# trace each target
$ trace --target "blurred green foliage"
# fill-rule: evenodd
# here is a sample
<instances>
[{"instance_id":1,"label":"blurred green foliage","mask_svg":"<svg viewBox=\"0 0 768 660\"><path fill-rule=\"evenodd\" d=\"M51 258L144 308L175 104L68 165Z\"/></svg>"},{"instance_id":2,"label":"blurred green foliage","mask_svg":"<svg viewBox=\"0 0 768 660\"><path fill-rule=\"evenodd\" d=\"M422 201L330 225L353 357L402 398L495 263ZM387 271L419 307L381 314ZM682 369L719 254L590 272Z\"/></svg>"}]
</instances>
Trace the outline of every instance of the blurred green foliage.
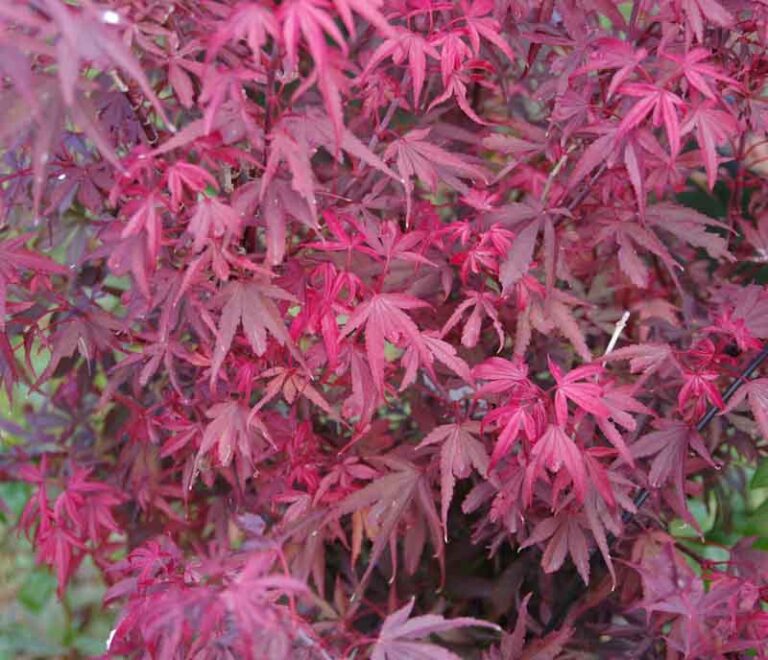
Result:
<instances>
[{"instance_id":1,"label":"blurred green foliage","mask_svg":"<svg viewBox=\"0 0 768 660\"><path fill-rule=\"evenodd\" d=\"M752 547L768 551L768 458L763 458L756 469L746 465L734 465L720 478L717 489L708 491L705 498L688 500L688 508L702 530L703 538L688 524L680 520L674 520L670 526L670 532L698 555L713 561L724 561L728 559L728 550L745 538L755 538Z\"/></svg>"}]
</instances>

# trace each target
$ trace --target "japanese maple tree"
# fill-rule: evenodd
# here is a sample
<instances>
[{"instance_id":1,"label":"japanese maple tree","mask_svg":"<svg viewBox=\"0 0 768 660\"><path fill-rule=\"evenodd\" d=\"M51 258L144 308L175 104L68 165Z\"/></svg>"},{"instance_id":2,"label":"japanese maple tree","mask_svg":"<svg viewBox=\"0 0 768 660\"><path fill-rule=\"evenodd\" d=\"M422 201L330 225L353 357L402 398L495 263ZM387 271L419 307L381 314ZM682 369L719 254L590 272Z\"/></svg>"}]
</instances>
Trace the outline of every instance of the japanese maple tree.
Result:
<instances>
[{"instance_id":1,"label":"japanese maple tree","mask_svg":"<svg viewBox=\"0 0 768 660\"><path fill-rule=\"evenodd\" d=\"M477 658L610 657L723 658L749 653L768 658L768 556L748 539L732 547L707 538L698 510L728 517L721 485L739 488L768 453L768 374L761 373L768 331L768 7L763 0L6 0L0 4L0 376L4 409L23 413L2 421L1 477L28 484L29 500L18 522L41 562L54 572L61 597L86 557L101 571L114 624L107 656L170 658Z\"/></svg>"}]
</instances>

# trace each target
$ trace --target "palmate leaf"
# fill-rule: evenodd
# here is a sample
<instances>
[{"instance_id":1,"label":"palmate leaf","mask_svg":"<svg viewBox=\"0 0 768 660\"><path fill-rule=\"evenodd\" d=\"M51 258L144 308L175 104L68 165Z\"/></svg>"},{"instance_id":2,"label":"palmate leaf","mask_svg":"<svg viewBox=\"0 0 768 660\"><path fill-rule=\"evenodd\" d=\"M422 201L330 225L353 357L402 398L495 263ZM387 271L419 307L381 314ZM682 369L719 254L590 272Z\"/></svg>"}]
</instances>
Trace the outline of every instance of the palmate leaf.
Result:
<instances>
[{"instance_id":1,"label":"palmate leaf","mask_svg":"<svg viewBox=\"0 0 768 660\"><path fill-rule=\"evenodd\" d=\"M723 292L726 296L725 303L726 307L731 308L733 320L740 324L742 323L753 337L764 339L768 338L768 291L762 286L751 284L743 287L726 287Z\"/></svg>"},{"instance_id":2,"label":"palmate leaf","mask_svg":"<svg viewBox=\"0 0 768 660\"><path fill-rule=\"evenodd\" d=\"M499 627L493 623L470 617L447 619L439 615L430 614L409 618L415 603L414 597L405 606L389 615L384 621L380 632L371 652L371 660L427 660L427 658L439 660L457 660L458 656L437 645L422 640L430 635L462 627L473 626L489 628L496 631L500 631Z\"/></svg>"},{"instance_id":3,"label":"palmate leaf","mask_svg":"<svg viewBox=\"0 0 768 660\"><path fill-rule=\"evenodd\" d=\"M644 435L630 447L634 459L653 456L648 477L651 488L660 488L669 483L672 489L672 495L679 514L685 517L693 526L698 528L696 521L687 511L685 493L686 467L689 451L693 450L712 467L716 465L700 434L689 425L681 421L660 420L653 423L657 430Z\"/></svg>"},{"instance_id":4,"label":"palmate leaf","mask_svg":"<svg viewBox=\"0 0 768 660\"><path fill-rule=\"evenodd\" d=\"M452 98L466 116L477 125L486 126L490 123L478 115L473 108L469 98L469 87L472 83L471 72L468 66L461 70L457 69L455 59L452 63L453 54L449 49L444 49L442 62L449 62L447 68L452 71L444 81L444 91L432 101L426 110L430 111ZM477 68L483 68L481 64L477 64ZM455 38L454 42L461 41Z\"/></svg>"},{"instance_id":5,"label":"palmate leaf","mask_svg":"<svg viewBox=\"0 0 768 660\"><path fill-rule=\"evenodd\" d=\"M511 61L515 61L515 56L510 46L501 34L501 24L491 15L494 7L492 0L462 0L462 6L464 10L464 18L466 22L469 40L475 55L479 55L480 51L481 38L492 44L497 48Z\"/></svg>"},{"instance_id":6,"label":"palmate leaf","mask_svg":"<svg viewBox=\"0 0 768 660\"><path fill-rule=\"evenodd\" d=\"M477 380L489 381L476 391L477 396L502 393L520 388L528 384L528 366L521 361L510 361L503 358L493 357L476 366L473 370L473 375Z\"/></svg>"},{"instance_id":7,"label":"palmate leaf","mask_svg":"<svg viewBox=\"0 0 768 660\"><path fill-rule=\"evenodd\" d=\"M512 246L500 266L499 278L505 293L527 273L533 259L536 242L542 226L542 221L540 217L532 217L536 214L535 209L531 209L532 220L515 236Z\"/></svg>"},{"instance_id":8,"label":"palmate leaf","mask_svg":"<svg viewBox=\"0 0 768 660\"><path fill-rule=\"evenodd\" d=\"M127 222L120 235L122 239L143 235L146 242L146 249L151 261L155 261L159 253L163 229L162 208L164 200L158 196L151 194L144 198L135 200L134 204L126 205L129 215Z\"/></svg>"},{"instance_id":9,"label":"palmate leaf","mask_svg":"<svg viewBox=\"0 0 768 660\"><path fill-rule=\"evenodd\" d=\"M676 280L681 267L666 247L664 241L660 240L654 233L645 227L633 222L616 223L614 227L616 241L619 248L617 256L621 270L625 273L636 286L646 288L649 283L649 268L638 252L638 248L643 248L656 257L664 264L671 276Z\"/></svg>"},{"instance_id":10,"label":"palmate leaf","mask_svg":"<svg viewBox=\"0 0 768 660\"><path fill-rule=\"evenodd\" d=\"M225 244L239 235L241 227L241 219L233 208L212 197L205 197L198 202L187 229L194 236L193 249L197 252L201 251L210 240L217 239L222 239Z\"/></svg>"},{"instance_id":11,"label":"palmate leaf","mask_svg":"<svg viewBox=\"0 0 768 660\"><path fill-rule=\"evenodd\" d=\"M541 304L531 304L531 323L544 334L550 333L553 329L557 329L572 345L581 359L587 362L591 362L592 356L583 331L573 312L574 307L582 303L571 295L559 289L552 289L548 296Z\"/></svg>"},{"instance_id":12,"label":"palmate leaf","mask_svg":"<svg viewBox=\"0 0 768 660\"><path fill-rule=\"evenodd\" d=\"M693 246L704 248L713 259L734 260L733 256L728 250L728 240L720 234L706 230L710 228L728 231L728 227L725 223L705 215L693 209L670 203L661 203L650 206L646 211L646 220L658 230L669 232L683 242Z\"/></svg>"},{"instance_id":13,"label":"palmate leaf","mask_svg":"<svg viewBox=\"0 0 768 660\"><path fill-rule=\"evenodd\" d=\"M669 646L687 657L704 657L730 652L758 652L765 647L766 635L758 622L765 618L756 607L756 601L750 594L754 589L754 585L724 574L708 575L706 581L690 565L683 554L668 540L654 553L644 557L636 568L642 579L644 599L638 604L651 616L658 613L667 623L666 640Z\"/></svg>"},{"instance_id":14,"label":"palmate leaf","mask_svg":"<svg viewBox=\"0 0 768 660\"><path fill-rule=\"evenodd\" d=\"M634 461L627 445L616 425L628 431L634 431L637 427L637 423L631 413L653 416L654 412L632 396L632 387L618 386L614 383L607 383L604 388L602 399L602 403L608 408L610 419L598 418L598 426L609 441L616 448L620 455L629 465L634 466Z\"/></svg>"},{"instance_id":15,"label":"palmate leaf","mask_svg":"<svg viewBox=\"0 0 768 660\"><path fill-rule=\"evenodd\" d=\"M574 493L578 501L583 502L585 497L587 486L587 474L581 450L573 439L567 435L562 426L550 424L542 437L538 439L531 452L531 459L526 471L524 490L524 497L527 502L531 502L534 482L541 477L546 475L546 470L557 474L563 467L570 478L573 485Z\"/></svg>"},{"instance_id":16,"label":"palmate leaf","mask_svg":"<svg viewBox=\"0 0 768 660\"><path fill-rule=\"evenodd\" d=\"M241 2L236 5L227 19L223 21L209 44L206 55L206 60L209 64L226 42L243 40L247 43L253 54L257 56L269 37L277 38L279 32L276 18L274 12L267 7L254 3Z\"/></svg>"},{"instance_id":17,"label":"palmate leaf","mask_svg":"<svg viewBox=\"0 0 768 660\"><path fill-rule=\"evenodd\" d=\"M747 400L751 411L763 437L768 437L768 378L757 378L741 386L730 400L727 405L720 414L726 414Z\"/></svg>"},{"instance_id":18,"label":"palmate leaf","mask_svg":"<svg viewBox=\"0 0 768 660\"><path fill-rule=\"evenodd\" d=\"M49 363L39 377L37 383L41 383L50 378L55 372L61 362L77 352L85 361L87 365L93 364L93 360L114 347L114 333L119 328L119 324L114 318L103 311L100 307L93 305L90 309L70 316L58 324L55 331L50 338L51 357Z\"/></svg>"},{"instance_id":19,"label":"palmate leaf","mask_svg":"<svg viewBox=\"0 0 768 660\"><path fill-rule=\"evenodd\" d=\"M407 219L411 216L411 199L413 195L413 185L411 180L413 175L430 190L435 191L439 180L442 180L461 192L469 191L459 179L466 178L484 183L487 179L486 171L481 167L456 154L452 153L428 140L430 129L416 129L407 133L401 138L391 143L385 152L385 159L393 159L396 167L405 186L408 204L406 211Z\"/></svg>"},{"instance_id":20,"label":"palmate leaf","mask_svg":"<svg viewBox=\"0 0 768 660\"><path fill-rule=\"evenodd\" d=\"M317 73L317 82L325 103L326 111L333 125L337 138L341 136L343 125L343 114L340 91L335 81L335 76L332 70L332 60L326 36L336 43L346 56L348 50L344 37L331 16L327 11L328 5L324 0L290 0L280 5L278 16L281 26L281 32L286 49L289 68L296 71L298 60L298 50L300 37L302 37L312 57L313 64Z\"/></svg>"},{"instance_id":21,"label":"palmate leaf","mask_svg":"<svg viewBox=\"0 0 768 660\"><path fill-rule=\"evenodd\" d=\"M358 430L366 428L370 423L380 398L380 394L371 373L370 365L365 359L361 351L350 347L348 354L349 372L351 380L351 392L344 402L342 408L342 414L347 419L358 418L356 426Z\"/></svg>"},{"instance_id":22,"label":"palmate leaf","mask_svg":"<svg viewBox=\"0 0 768 660\"><path fill-rule=\"evenodd\" d=\"M341 17L346 28L353 37L355 34L355 29L353 13L355 13L366 19L371 25L375 26L382 35L386 37L391 37L394 33L394 29L388 22L381 12L383 0L332 0L333 3Z\"/></svg>"},{"instance_id":23,"label":"palmate leaf","mask_svg":"<svg viewBox=\"0 0 768 660\"><path fill-rule=\"evenodd\" d=\"M483 316L487 316L490 319L499 341L499 351L504 345L504 331L499 320L499 315L496 309L496 297L483 292L470 292L465 300L459 305L440 331L441 338L449 333L454 326L459 323L463 315L468 309L472 309L461 333L461 344L467 348L475 347L480 339L480 332L482 328Z\"/></svg>"},{"instance_id":24,"label":"palmate leaf","mask_svg":"<svg viewBox=\"0 0 768 660\"><path fill-rule=\"evenodd\" d=\"M368 361L374 380L379 392L383 392L385 364L384 347L385 339L395 340L402 338L408 345L412 345L416 351L420 360L429 361L432 357L418 327L403 310L408 310L429 307L428 303L404 294L376 294L358 306L350 317L341 335L346 336L364 326L365 330L365 342Z\"/></svg>"},{"instance_id":25,"label":"palmate leaf","mask_svg":"<svg viewBox=\"0 0 768 660\"><path fill-rule=\"evenodd\" d=\"M714 55L705 48L692 48L681 55L664 51L663 56L679 65L679 73L687 79L688 83L709 100L715 100L716 96L713 86L714 81L719 81L733 85L738 85L737 81L730 77L723 74L722 69L715 64L704 62Z\"/></svg>"},{"instance_id":26,"label":"palmate leaf","mask_svg":"<svg viewBox=\"0 0 768 660\"><path fill-rule=\"evenodd\" d=\"M246 649L257 647L264 648L264 644L275 649L268 652L268 656L276 657L277 648L289 655L289 640L297 631L289 608L278 601L306 593L308 589L304 582L276 571L276 557L274 552L255 552L250 554L243 568L220 595L221 600L239 628Z\"/></svg>"},{"instance_id":27,"label":"palmate leaf","mask_svg":"<svg viewBox=\"0 0 768 660\"><path fill-rule=\"evenodd\" d=\"M440 56L436 49L420 34L402 29L387 38L374 52L364 71L363 76L367 75L386 59L391 58L395 64L399 64L407 57L413 92L413 107L419 107L419 102L426 75L427 56L439 61Z\"/></svg>"},{"instance_id":28,"label":"palmate leaf","mask_svg":"<svg viewBox=\"0 0 768 660\"><path fill-rule=\"evenodd\" d=\"M421 336L429 353L426 359L413 344L407 348L401 362L405 366L406 372L399 388L401 392L415 382L417 370L420 365L427 370L430 375L434 377L434 364L435 360L445 365L465 382L470 384L473 382L471 372L466 362L458 356L456 349L450 344L440 339L432 332L426 332Z\"/></svg>"},{"instance_id":29,"label":"palmate leaf","mask_svg":"<svg viewBox=\"0 0 768 660\"><path fill-rule=\"evenodd\" d=\"M232 343L237 329L241 325L252 349L259 357L267 351L267 338L270 334L280 345L287 346L297 360L302 364L302 358L295 349L281 314L274 301L279 300L290 302L298 302L291 294L276 286L262 280L243 281L231 281L221 293L218 298L221 309L221 316L212 360L210 382L215 381Z\"/></svg>"},{"instance_id":30,"label":"palmate leaf","mask_svg":"<svg viewBox=\"0 0 768 660\"><path fill-rule=\"evenodd\" d=\"M0 241L0 332L4 331L6 326L7 286L21 282L22 272L34 272L46 274L57 274L64 275L68 273L68 269L38 252L28 249L24 246L30 240L30 235L24 235Z\"/></svg>"},{"instance_id":31,"label":"palmate leaf","mask_svg":"<svg viewBox=\"0 0 768 660\"><path fill-rule=\"evenodd\" d=\"M362 510L377 529L368 564L356 593L360 596L384 551L388 546L396 548L399 524L408 510L412 508L419 514L419 524L425 525L429 531L432 544L442 572L444 568L444 551L440 520L432 496L428 478L418 467L408 460L394 455L380 457L375 462L388 471L361 489L349 495L331 511L334 518Z\"/></svg>"},{"instance_id":32,"label":"palmate leaf","mask_svg":"<svg viewBox=\"0 0 768 660\"><path fill-rule=\"evenodd\" d=\"M291 406L300 395L318 407L333 419L339 421L341 420L325 399L309 382L299 369L293 368L275 367L260 373L259 378L269 378L270 380L267 384L262 398L252 409L251 416L255 416L258 412L281 392L285 401Z\"/></svg>"},{"instance_id":33,"label":"palmate leaf","mask_svg":"<svg viewBox=\"0 0 768 660\"><path fill-rule=\"evenodd\" d=\"M671 366L679 368L673 349L669 344L657 343L653 344L649 343L628 346L613 350L610 354L601 358L602 362L610 362L620 360L629 360L631 373L641 373L646 376L662 368Z\"/></svg>"},{"instance_id":34,"label":"palmate leaf","mask_svg":"<svg viewBox=\"0 0 768 660\"><path fill-rule=\"evenodd\" d=\"M168 168L165 173L168 189L171 194L171 207L174 212L179 212L185 188L195 195L205 190L209 185L218 191L219 187L218 183L211 173L199 166L188 162L178 161Z\"/></svg>"},{"instance_id":35,"label":"palmate leaf","mask_svg":"<svg viewBox=\"0 0 768 660\"><path fill-rule=\"evenodd\" d=\"M211 420L206 427L196 461L198 466L203 456L215 449L216 463L226 468L236 455L250 467L253 461L254 449L259 450L257 439L264 439L268 436L266 430L253 415L249 414L248 408L237 402L216 403L206 412L206 416Z\"/></svg>"},{"instance_id":36,"label":"palmate leaf","mask_svg":"<svg viewBox=\"0 0 768 660\"><path fill-rule=\"evenodd\" d=\"M556 416L559 426L566 426L568 415L567 401L571 401L582 410L590 413L597 418L607 419L611 412L602 400L603 388L593 380L602 373L603 369L600 365L586 365L572 370L565 375L561 370L552 360L548 358L549 368L556 382L555 407Z\"/></svg>"},{"instance_id":37,"label":"palmate leaf","mask_svg":"<svg viewBox=\"0 0 768 660\"><path fill-rule=\"evenodd\" d=\"M619 88L619 92L625 95L639 99L623 118L618 129L617 137L622 138L645 122L650 117L654 126L664 125L672 156L676 156L679 152L681 144L680 120L678 114L677 108L684 106L683 100L676 94L666 89L647 83L626 83Z\"/></svg>"},{"instance_id":38,"label":"palmate leaf","mask_svg":"<svg viewBox=\"0 0 768 660\"><path fill-rule=\"evenodd\" d=\"M711 192L716 180L718 166L721 160L717 152L717 146L722 145L728 145L732 137L738 133L739 127L737 119L730 113L718 108L714 101L707 99L697 106L684 121L680 130L684 134L691 130L695 131L696 138L703 155L708 187Z\"/></svg>"},{"instance_id":39,"label":"palmate leaf","mask_svg":"<svg viewBox=\"0 0 768 660\"><path fill-rule=\"evenodd\" d=\"M717 0L681 0L681 6L684 13L686 24L686 30L693 33L700 44L704 39L704 30L706 22L710 22L721 27L728 27L733 24L734 18Z\"/></svg>"},{"instance_id":40,"label":"palmate leaf","mask_svg":"<svg viewBox=\"0 0 768 660\"><path fill-rule=\"evenodd\" d=\"M422 440L417 449L421 449L436 443L441 443L440 455L441 511L445 541L448 541L447 515L453 496L456 479L468 478L473 467L483 477L487 476L489 461L485 446L475 437L480 433L481 427L479 422L470 421L461 423L442 425L434 429Z\"/></svg>"},{"instance_id":41,"label":"palmate leaf","mask_svg":"<svg viewBox=\"0 0 768 660\"><path fill-rule=\"evenodd\" d=\"M318 225L317 202L317 186L312 166L312 157L320 145L332 156L343 158L339 149L400 183L402 179L346 127L336 128L325 114L315 112L283 118L269 135L269 156L259 189L259 199L264 214L272 213L272 207L278 205L273 182L276 177L280 163L285 162L291 175L291 187L308 205L312 219L311 226L316 229ZM285 194L282 198L285 207Z\"/></svg>"},{"instance_id":42,"label":"palmate leaf","mask_svg":"<svg viewBox=\"0 0 768 660\"><path fill-rule=\"evenodd\" d=\"M570 212L564 208L546 209L540 200L533 200L525 203L516 203L505 205L505 223L515 227L516 234L499 268L499 280L505 294L510 293L511 287L519 282L527 273L532 264L539 234L543 233L543 256L547 293L553 292L556 276L556 261L555 218L559 215L569 216Z\"/></svg>"},{"instance_id":43,"label":"palmate leaf","mask_svg":"<svg viewBox=\"0 0 768 660\"><path fill-rule=\"evenodd\" d=\"M599 137L593 140L584 151L571 172L567 182L567 187L573 191L582 181L602 163L610 164L614 160L616 153L618 127L614 125L601 125L591 129L599 132Z\"/></svg>"},{"instance_id":44,"label":"palmate leaf","mask_svg":"<svg viewBox=\"0 0 768 660\"><path fill-rule=\"evenodd\" d=\"M573 512L565 510L538 523L527 540L522 544L523 548L549 540L542 558L542 566L546 573L556 572L562 565L566 557L570 555L584 583L589 585L589 555L586 536L583 529L587 523Z\"/></svg>"},{"instance_id":45,"label":"palmate leaf","mask_svg":"<svg viewBox=\"0 0 768 660\"><path fill-rule=\"evenodd\" d=\"M264 202L272 180L281 161L286 161L292 177L291 182L292 187L308 204L314 224L317 225L317 206L314 177L310 160L309 150L306 144L301 144L289 133L278 126L270 137L270 153L260 189L260 202ZM269 199L269 203L276 204L275 199Z\"/></svg>"},{"instance_id":46,"label":"palmate leaf","mask_svg":"<svg viewBox=\"0 0 768 660\"><path fill-rule=\"evenodd\" d=\"M615 93L619 86L629 78L648 55L648 50L644 48L637 48L623 40L609 37L595 41L595 50L591 53L588 62L578 70L579 73L584 72L617 69L613 75L605 99L610 99Z\"/></svg>"},{"instance_id":47,"label":"palmate leaf","mask_svg":"<svg viewBox=\"0 0 768 660\"><path fill-rule=\"evenodd\" d=\"M400 387L402 391L415 381L418 368L424 366L434 379L433 363L435 359L444 364L467 382L472 382L471 373L466 363L458 357L454 348L431 333L422 333L416 324L404 310L416 309L428 307L428 303L404 294L387 294L383 293L374 295L369 299L357 306L344 327L342 337L346 336L364 326L366 351L369 367L379 394L383 393L386 362L385 355L385 340L390 341L396 345L405 345L405 351L402 357L402 363L406 370Z\"/></svg>"}]
</instances>

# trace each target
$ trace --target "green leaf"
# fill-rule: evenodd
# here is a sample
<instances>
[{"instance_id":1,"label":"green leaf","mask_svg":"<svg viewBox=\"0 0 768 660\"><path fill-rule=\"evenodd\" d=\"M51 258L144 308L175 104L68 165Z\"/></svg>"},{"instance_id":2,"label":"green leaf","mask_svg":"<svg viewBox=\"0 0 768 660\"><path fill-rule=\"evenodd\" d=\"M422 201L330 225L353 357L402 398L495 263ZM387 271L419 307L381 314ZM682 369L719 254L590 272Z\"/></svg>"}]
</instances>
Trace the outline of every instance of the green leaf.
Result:
<instances>
[{"instance_id":1,"label":"green leaf","mask_svg":"<svg viewBox=\"0 0 768 660\"><path fill-rule=\"evenodd\" d=\"M86 636L77 637L73 642L72 647L85 656L92 657L98 657L103 653L108 635L103 638L97 638Z\"/></svg>"},{"instance_id":2,"label":"green leaf","mask_svg":"<svg viewBox=\"0 0 768 660\"><path fill-rule=\"evenodd\" d=\"M19 517L28 499L30 490L29 485L23 482L17 481L0 484L0 499L8 509L12 515L12 520ZM0 520L5 521L7 516L0 512Z\"/></svg>"},{"instance_id":3,"label":"green leaf","mask_svg":"<svg viewBox=\"0 0 768 660\"><path fill-rule=\"evenodd\" d=\"M626 21L629 22L632 12L633 2L623 2L617 7L620 12Z\"/></svg>"},{"instance_id":4,"label":"green leaf","mask_svg":"<svg viewBox=\"0 0 768 660\"><path fill-rule=\"evenodd\" d=\"M768 458L764 458L760 463L750 483L750 487L752 490L760 488L768 488Z\"/></svg>"},{"instance_id":5,"label":"green leaf","mask_svg":"<svg viewBox=\"0 0 768 660\"><path fill-rule=\"evenodd\" d=\"M56 580L52 574L45 570L41 569L34 569L26 578L17 595L18 601L30 612L38 614L49 601L56 589Z\"/></svg>"},{"instance_id":6,"label":"green leaf","mask_svg":"<svg viewBox=\"0 0 768 660\"><path fill-rule=\"evenodd\" d=\"M708 534L713 528L716 517L716 504L714 500L711 500L709 505L703 501L696 499L687 500L688 510L700 526L703 533ZM695 532L694 528L683 520L677 518L672 520L669 527L670 533L674 536L681 538L690 538Z\"/></svg>"},{"instance_id":7,"label":"green leaf","mask_svg":"<svg viewBox=\"0 0 768 660\"><path fill-rule=\"evenodd\" d=\"M53 644L36 636L28 630L16 630L9 627L5 629L0 629L0 660L9 660L22 657L47 658L64 657L64 649L58 645Z\"/></svg>"},{"instance_id":8,"label":"green leaf","mask_svg":"<svg viewBox=\"0 0 768 660\"><path fill-rule=\"evenodd\" d=\"M743 536L756 536L768 539L768 500L767 500L747 516L743 525L740 530Z\"/></svg>"}]
</instances>

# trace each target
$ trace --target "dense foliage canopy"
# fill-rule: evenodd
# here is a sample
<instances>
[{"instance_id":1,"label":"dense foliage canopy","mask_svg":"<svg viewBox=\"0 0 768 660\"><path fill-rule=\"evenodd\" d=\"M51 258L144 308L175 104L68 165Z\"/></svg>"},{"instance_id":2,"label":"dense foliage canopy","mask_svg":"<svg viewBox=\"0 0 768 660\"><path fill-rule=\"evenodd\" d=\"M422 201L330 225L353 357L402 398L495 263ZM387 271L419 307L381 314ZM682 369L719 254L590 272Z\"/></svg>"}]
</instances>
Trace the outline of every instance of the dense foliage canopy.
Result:
<instances>
[{"instance_id":1,"label":"dense foliage canopy","mask_svg":"<svg viewBox=\"0 0 768 660\"><path fill-rule=\"evenodd\" d=\"M0 467L4 479L28 483L29 498L18 522L41 562L54 570L61 597L86 557L101 570L115 621L109 654L158 658L486 658L622 657L715 658L750 652L768 658L768 557L753 540L711 536L709 515L728 521L730 496L768 485L768 443L768 378L755 369L731 397L722 394L768 340L768 195L766 133L768 126L768 3L758 0L7 0L0 2L0 374L6 411ZM713 406L714 419L696 423Z\"/></svg>"}]
</instances>

